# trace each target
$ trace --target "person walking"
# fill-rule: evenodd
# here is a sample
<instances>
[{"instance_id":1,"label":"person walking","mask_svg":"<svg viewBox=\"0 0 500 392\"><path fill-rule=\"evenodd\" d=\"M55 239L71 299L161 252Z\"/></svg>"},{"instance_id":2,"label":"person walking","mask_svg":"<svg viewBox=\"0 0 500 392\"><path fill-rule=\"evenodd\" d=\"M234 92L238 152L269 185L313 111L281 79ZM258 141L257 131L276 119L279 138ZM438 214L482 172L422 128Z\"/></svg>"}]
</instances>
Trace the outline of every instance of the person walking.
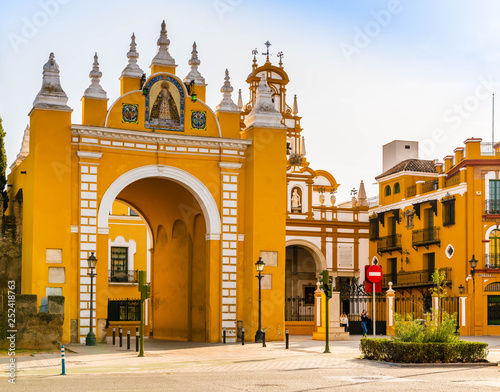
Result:
<instances>
[{"instance_id":1,"label":"person walking","mask_svg":"<svg viewBox=\"0 0 500 392\"><path fill-rule=\"evenodd\" d=\"M340 321L340 325L345 328L344 329L345 332L348 332L348 327L349 321L348 323L348 318L345 312L341 314Z\"/></svg>"},{"instance_id":2,"label":"person walking","mask_svg":"<svg viewBox=\"0 0 500 392\"><path fill-rule=\"evenodd\" d=\"M369 319L368 315L366 311L367 310L363 310L361 316L361 324L363 331L363 337L366 337L367 335L367 331Z\"/></svg>"}]
</instances>

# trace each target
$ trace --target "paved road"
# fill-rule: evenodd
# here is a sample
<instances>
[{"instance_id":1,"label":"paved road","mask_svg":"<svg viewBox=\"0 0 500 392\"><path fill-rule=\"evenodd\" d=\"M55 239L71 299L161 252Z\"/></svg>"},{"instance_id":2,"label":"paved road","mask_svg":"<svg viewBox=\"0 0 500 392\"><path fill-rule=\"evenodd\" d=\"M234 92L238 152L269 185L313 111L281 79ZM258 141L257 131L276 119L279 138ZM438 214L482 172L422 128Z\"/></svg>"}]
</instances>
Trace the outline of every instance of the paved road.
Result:
<instances>
[{"instance_id":1,"label":"paved road","mask_svg":"<svg viewBox=\"0 0 500 392\"><path fill-rule=\"evenodd\" d=\"M500 391L500 366L428 366L400 367L359 359L359 338L354 337L348 342L333 342L330 354L323 354L324 343L312 341L303 337L292 337L292 342L289 350L285 350L283 342L270 342L265 349L258 344L232 345L185 343L148 340L146 344L146 358L137 358L136 353L109 344L96 347L70 346L67 356L67 376L60 376L60 356L56 353L42 353L18 358L18 368L15 386L8 384L3 368L0 377L0 390L33 391L174 391L201 390L205 392L218 391L288 391L292 392L345 390L350 391L462 391ZM490 345L490 361L500 361L500 338L482 337L474 340L487 341ZM5 356L0 361L5 364Z\"/></svg>"}]
</instances>

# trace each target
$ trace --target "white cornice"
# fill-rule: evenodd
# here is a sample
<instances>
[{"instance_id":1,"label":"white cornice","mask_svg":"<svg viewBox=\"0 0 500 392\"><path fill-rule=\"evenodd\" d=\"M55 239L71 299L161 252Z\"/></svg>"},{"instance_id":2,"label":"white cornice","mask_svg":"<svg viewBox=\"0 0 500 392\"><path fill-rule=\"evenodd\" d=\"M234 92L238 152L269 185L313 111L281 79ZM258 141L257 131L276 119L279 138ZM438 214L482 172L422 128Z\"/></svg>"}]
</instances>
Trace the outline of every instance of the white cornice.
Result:
<instances>
[{"instance_id":1,"label":"white cornice","mask_svg":"<svg viewBox=\"0 0 500 392\"><path fill-rule=\"evenodd\" d=\"M424 194L417 197L413 197L409 199L406 199L397 203L379 206L374 208L369 209L369 214L376 213L396 209L404 209L414 204L428 201L433 200L439 200L447 195L447 194L452 195L460 194L462 196L467 190L467 185L468 184L464 183L457 186L436 191Z\"/></svg>"},{"instance_id":2,"label":"white cornice","mask_svg":"<svg viewBox=\"0 0 500 392\"><path fill-rule=\"evenodd\" d=\"M241 150L246 150L248 146L252 144L251 140L225 138L215 137L193 136L147 132L145 131L135 131L111 128L98 127L72 124L72 136L83 136L128 141L141 141L151 143L177 144L181 145L204 146L227 148L231 148Z\"/></svg>"},{"instance_id":3,"label":"white cornice","mask_svg":"<svg viewBox=\"0 0 500 392\"><path fill-rule=\"evenodd\" d=\"M77 151L77 156L81 158L96 159L100 159L103 153L84 151Z\"/></svg>"},{"instance_id":4,"label":"white cornice","mask_svg":"<svg viewBox=\"0 0 500 392\"><path fill-rule=\"evenodd\" d=\"M220 168L231 169L240 169L242 165L241 163L231 162L219 162L218 164Z\"/></svg>"},{"instance_id":5,"label":"white cornice","mask_svg":"<svg viewBox=\"0 0 500 392\"><path fill-rule=\"evenodd\" d=\"M378 180L376 179L377 182L380 183L391 180L403 176L410 176L429 177L438 178L438 173L421 172L413 171L401 171L403 172L399 172L389 175L383 177Z\"/></svg>"}]
</instances>

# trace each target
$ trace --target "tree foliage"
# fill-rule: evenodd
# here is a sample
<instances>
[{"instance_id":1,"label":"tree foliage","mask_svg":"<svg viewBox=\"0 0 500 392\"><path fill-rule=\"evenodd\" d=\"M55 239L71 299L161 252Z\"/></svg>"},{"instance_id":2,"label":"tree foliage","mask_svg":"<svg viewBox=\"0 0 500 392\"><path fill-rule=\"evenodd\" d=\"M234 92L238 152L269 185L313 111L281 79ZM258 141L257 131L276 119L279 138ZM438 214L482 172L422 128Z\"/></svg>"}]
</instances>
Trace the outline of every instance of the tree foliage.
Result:
<instances>
[{"instance_id":1,"label":"tree foliage","mask_svg":"<svg viewBox=\"0 0 500 392\"><path fill-rule=\"evenodd\" d=\"M2 118L0 116L0 193L3 199L4 203L4 210L6 209L8 201L6 187L7 183L6 174L7 164L7 160L5 150L5 142L4 144L5 133L2 122Z\"/></svg>"}]
</instances>

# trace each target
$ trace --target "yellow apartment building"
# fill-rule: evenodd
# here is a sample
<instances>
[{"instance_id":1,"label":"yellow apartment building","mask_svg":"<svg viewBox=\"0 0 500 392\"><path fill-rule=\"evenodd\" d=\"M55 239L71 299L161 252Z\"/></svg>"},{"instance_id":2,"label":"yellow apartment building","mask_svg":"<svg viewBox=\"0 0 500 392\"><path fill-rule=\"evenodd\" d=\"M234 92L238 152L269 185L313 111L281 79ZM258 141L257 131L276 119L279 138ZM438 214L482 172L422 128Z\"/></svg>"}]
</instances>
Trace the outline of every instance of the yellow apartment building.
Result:
<instances>
[{"instance_id":1,"label":"yellow apartment building","mask_svg":"<svg viewBox=\"0 0 500 392\"><path fill-rule=\"evenodd\" d=\"M383 173L375 178L379 185L379 204L370 209L370 260L378 259L384 271L383 287L391 281L396 292L395 312L412 313L419 319L433 307L439 307L451 313L457 312L461 335L500 335L500 209L500 152L497 145L482 143L482 139L470 138L464 142L465 146L456 148L453 155L444 156L444 162L418 159L418 143L398 140L383 146ZM433 285L431 276L435 269L445 271L449 296L439 303L431 297L430 289Z\"/></svg>"}]
</instances>

